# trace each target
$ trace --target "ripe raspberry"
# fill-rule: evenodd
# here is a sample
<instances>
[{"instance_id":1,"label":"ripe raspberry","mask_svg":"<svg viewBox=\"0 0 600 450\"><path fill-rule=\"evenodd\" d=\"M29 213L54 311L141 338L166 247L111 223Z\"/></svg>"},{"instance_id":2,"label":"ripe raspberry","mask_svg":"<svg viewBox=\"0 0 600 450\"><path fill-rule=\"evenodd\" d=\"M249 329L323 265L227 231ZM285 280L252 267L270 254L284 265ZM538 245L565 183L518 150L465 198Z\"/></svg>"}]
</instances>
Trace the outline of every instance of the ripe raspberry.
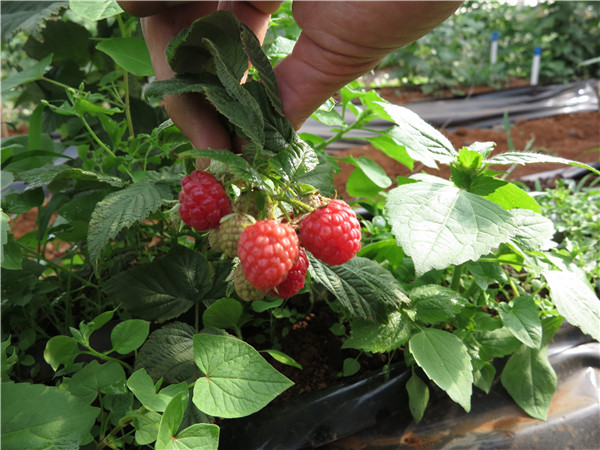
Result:
<instances>
[{"instance_id":1,"label":"ripe raspberry","mask_svg":"<svg viewBox=\"0 0 600 450\"><path fill-rule=\"evenodd\" d=\"M242 300L247 301L260 300L265 297L268 292L267 290L261 290L254 287L245 277L242 270L241 266L237 266L234 271L233 280L234 278L234 288L237 294Z\"/></svg>"},{"instance_id":2,"label":"ripe raspberry","mask_svg":"<svg viewBox=\"0 0 600 450\"><path fill-rule=\"evenodd\" d=\"M218 231L218 240L221 250L231 258L237 256L238 241L241 234L246 227L256 222L253 217L246 214L237 213L233 213L222 218Z\"/></svg>"},{"instance_id":3,"label":"ripe raspberry","mask_svg":"<svg viewBox=\"0 0 600 450\"><path fill-rule=\"evenodd\" d=\"M318 259L330 265L340 265L351 259L360 250L361 230L356 214L344 200L331 200L325 208L317 209L300 222L299 237L301 244Z\"/></svg>"},{"instance_id":4,"label":"ripe raspberry","mask_svg":"<svg viewBox=\"0 0 600 450\"><path fill-rule=\"evenodd\" d=\"M276 286L286 278L289 271L295 264L298 258L299 249L298 238L294 230L289 225L273 220L262 220L246 228L241 234L238 244L238 255L240 259L244 275L252 285L258 289L268 290Z\"/></svg>"},{"instance_id":5,"label":"ripe raspberry","mask_svg":"<svg viewBox=\"0 0 600 450\"><path fill-rule=\"evenodd\" d=\"M274 288L270 290L269 294L284 299L286 299L298 293L305 283L306 274L309 266L308 258L303 248L300 247L298 261L289 272L286 279Z\"/></svg>"},{"instance_id":6,"label":"ripe raspberry","mask_svg":"<svg viewBox=\"0 0 600 450\"><path fill-rule=\"evenodd\" d=\"M179 198L180 204L179 213L183 221L188 225L199 231L205 231L218 227L220 219L232 211L232 205L223 188L213 175L207 172L197 170L187 175L181 181L182 189L179 194Z\"/></svg>"}]
</instances>

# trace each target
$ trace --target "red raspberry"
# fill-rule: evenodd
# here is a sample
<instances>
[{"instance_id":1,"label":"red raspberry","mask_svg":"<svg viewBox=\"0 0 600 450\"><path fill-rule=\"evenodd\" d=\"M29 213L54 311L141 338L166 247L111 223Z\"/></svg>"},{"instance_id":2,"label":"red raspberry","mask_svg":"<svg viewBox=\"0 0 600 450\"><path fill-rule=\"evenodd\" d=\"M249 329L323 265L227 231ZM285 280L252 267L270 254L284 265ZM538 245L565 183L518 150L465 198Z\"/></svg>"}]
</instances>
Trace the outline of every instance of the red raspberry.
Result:
<instances>
[{"instance_id":1,"label":"red raspberry","mask_svg":"<svg viewBox=\"0 0 600 450\"><path fill-rule=\"evenodd\" d=\"M298 237L290 225L273 220L262 220L245 228L238 241L238 254L245 277L256 289L268 290L276 286L286 278L288 273L298 260L299 248Z\"/></svg>"},{"instance_id":2,"label":"red raspberry","mask_svg":"<svg viewBox=\"0 0 600 450\"><path fill-rule=\"evenodd\" d=\"M299 255L297 263L292 267L284 281L279 284L269 292L269 294L284 299L286 299L298 293L305 283L306 274L309 266L308 258L303 248L299 248Z\"/></svg>"},{"instance_id":3,"label":"red raspberry","mask_svg":"<svg viewBox=\"0 0 600 450\"><path fill-rule=\"evenodd\" d=\"M220 183L210 173L197 170L185 176L181 181L182 189L179 194L179 198L180 204L179 213L183 221L188 225L199 231L204 231L216 228L218 227L220 219L232 211L232 207L231 202Z\"/></svg>"},{"instance_id":4,"label":"red raspberry","mask_svg":"<svg viewBox=\"0 0 600 450\"><path fill-rule=\"evenodd\" d=\"M361 230L356 214L344 200L331 200L326 207L313 211L310 215L301 221L299 231L299 237L301 244L318 259L330 265L340 265L354 257L361 247Z\"/></svg>"}]
</instances>

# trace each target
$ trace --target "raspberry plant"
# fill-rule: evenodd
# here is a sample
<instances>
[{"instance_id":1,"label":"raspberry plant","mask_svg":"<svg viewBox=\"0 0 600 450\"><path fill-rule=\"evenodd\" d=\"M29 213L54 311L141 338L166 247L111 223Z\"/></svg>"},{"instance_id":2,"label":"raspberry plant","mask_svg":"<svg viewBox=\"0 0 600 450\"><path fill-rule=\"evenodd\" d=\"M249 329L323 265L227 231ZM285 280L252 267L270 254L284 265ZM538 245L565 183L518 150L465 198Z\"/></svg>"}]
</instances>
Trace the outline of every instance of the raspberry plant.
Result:
<instances>
[{"instance_id":1,"label":"raspberry plant","mask_svg":"<svg viewBox=\"0 0 600 450\"><path fill-rule=\"evenodd\" d=\"M43 54L39 62L3 82L3 88L30 82L50 83L53 88L33 113L28 138L3 141L3 176L24 182L27 190L3 197L3 327L2 358L2 443L9 448L65 446L123 447L153 445L157 448L218 448L220 430L213 417L231 418L254 414L293 383L273 368L261 354L243 340L248 322L271 321L288 296L298 295L308 305L324 296L340 318L344 349L403 356L409 368L421 368L427 379L414 370L407 385L413 417L419 421L426 409L430 382L436 384L468 412L474 385L487 392L496 377L526 413L545 419L557 381L545 350L564 318L598 340L599 303L584 274L550 244L554 229L533 198L492 170L493 166L536 162L575 163L551 156L514 152L494 156L490 142L457 149L416 115L352 84L341 90L341 112L326 105L314 115L337 129L330 141L306 134L300 138L285 117L271 65L251 31L231 14L221 11L199 20L172 41L166 53L177 78L153 83L144 91L152 100L167 94L200 93L218 109L230 130L245 142L239 154L217 149L194 149L169 120L137 131L128 89L153 72L148 58L130 59L127 54L143 55L144 43L130 34L137 24L117 15L112 30L123 35L105 37L96 47L118 63L118 71L94 73L100 92L67 86L51 77L68 69L68 65ZM375 117L389 121L389 128L368 138L375 147L410 167L417 161L429 168L450 165L451 180L420 174L393 181L369 158L347 159L356 166L346 188L369 213L359 218L332 190L334 159L322 150L355 128L366 128ZM60 122L66 140L76 146L78 157L59 164L51 164L64 148L42 132L45 114ZM4 228L10 216L38 206L38 231L17 240ZM42 52L53 44L48 30L55 27L63 34L85 36L88 31L67 21L53 21L43 33L47 46L32 38L28 49ZM98 20L116 15L99 2L85 6L70 2ZM40 252L53 240L70 244L67 252L55 261ZM33 356L32 343L40 343L51 375L42 379ZM300 366L276 347L260 351L294 367ZM206 172L195 172L196 157L212 160ZM510 356L497 375L495 359ZM241 85L250 60L253 78ZM41 328L38 317L48 317L51 325ZM45 204L42 187L54 194ZM91 59L81 67L97 69ZM79 362L80 353L94 361ZM105 332L105 344L94 339ZM57 70L46 74L50 62ZM356 368L355 359L343 365Z\"/></svg>"}]
</instances>

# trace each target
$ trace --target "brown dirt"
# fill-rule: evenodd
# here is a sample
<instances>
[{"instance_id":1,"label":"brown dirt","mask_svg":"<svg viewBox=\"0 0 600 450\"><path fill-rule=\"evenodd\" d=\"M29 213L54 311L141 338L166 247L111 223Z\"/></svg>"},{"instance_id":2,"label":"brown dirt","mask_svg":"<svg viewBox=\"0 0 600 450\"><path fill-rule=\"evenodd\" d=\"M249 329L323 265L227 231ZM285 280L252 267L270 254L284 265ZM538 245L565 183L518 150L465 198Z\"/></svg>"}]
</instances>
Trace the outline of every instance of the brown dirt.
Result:
<instances>
[{"instance_id":1,"label":"brown dirt","mask_svg":"<svg viewBox=\"0 0 600 450\"><path fill-rule=\"evenodd\" d=\"M596 112L583 112L531 120L518 120L511 126L510 133L515 149L521 151L526 149L529 142L533 139L533 143L529 150L553 155L581 162L591 163L600 160L600 114ZM356 157L367 156L382 166L390 177L406 176L423 171L446 178L450 177L448 167L442 167L439 171L426 168L422 165L417 163L412 171L368 144L362 146L338 152L333 156L342 158L351 155ZM457 149L475 142L496 142L496 147L493 154L498 154L509 150L507 132L501 127L485 129L459 127L455 132L443 132ZM558 169L564 166L553 164L530 164L525 166L517 166L511 173L509 178L515 180L529 174ZM350 163L340 162L341 173L335 176L335 186L340 196L350 198L345 190L345 181L354 168ZM507 170L511 166L496 166L494 170Z\"/></svg>"}]
</instances>

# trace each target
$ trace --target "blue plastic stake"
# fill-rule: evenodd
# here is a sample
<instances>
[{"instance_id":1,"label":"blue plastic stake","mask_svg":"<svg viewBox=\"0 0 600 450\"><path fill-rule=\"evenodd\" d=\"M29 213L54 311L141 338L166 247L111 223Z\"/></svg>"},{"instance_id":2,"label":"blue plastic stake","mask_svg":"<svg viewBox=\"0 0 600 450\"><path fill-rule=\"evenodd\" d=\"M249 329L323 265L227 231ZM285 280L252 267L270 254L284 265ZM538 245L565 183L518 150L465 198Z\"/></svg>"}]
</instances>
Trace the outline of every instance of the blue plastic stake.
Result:
<instances>
[{"instance_id":1,"label":"blue plastic stake","mask_svg":"<svg viewBox=\"0 0 600 450\"><path fill-rule=\"evenodd\" d=\"M490 62L493 66L497 61L498 47L498 36L499 36L498 32L493 32L492 35L491 47L490 52Z\"/></svg>"},{"instance_id":2,"label":"blue plastic stake","mask_svg":"<svg viewBox=\"0 0 600 450\"><path fill-rule=\"evenodd\" d=\"M537 46L534 48L534 52L531 71L530 85L537 85L539 78L539 73L541 57L542 50L541 46Z\"/></svg>"}]
</instances>

